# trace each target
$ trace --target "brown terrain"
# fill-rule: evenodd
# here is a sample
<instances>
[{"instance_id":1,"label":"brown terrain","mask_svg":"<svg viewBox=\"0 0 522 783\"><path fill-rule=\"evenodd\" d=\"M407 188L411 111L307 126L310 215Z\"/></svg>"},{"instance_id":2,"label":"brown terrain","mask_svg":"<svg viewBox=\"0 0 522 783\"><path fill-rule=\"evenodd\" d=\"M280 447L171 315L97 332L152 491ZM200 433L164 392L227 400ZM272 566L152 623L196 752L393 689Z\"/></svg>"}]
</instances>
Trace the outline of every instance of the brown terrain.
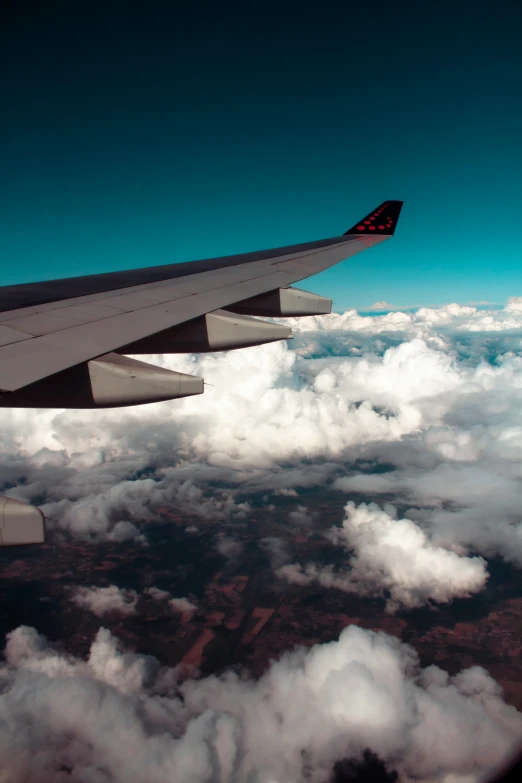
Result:
<instances>
[{"instance_id":1,"label":"brown terrain","mask_svg":"<svg viewBox=\"0 0 522 783\"><path fill-rule=\"evenodd\" d=\"M20 625L30 625L74 654L85 656L99 625L107 626L128 649L157 656L164 664L196 666L205 674L241 665L258 677L272 661L294 645L309 645L335 640L344 627L353 624L400 637L417 649L422 665L436 664L454 674L464 667L483 665L503 687L507 701L522 710L522 587L517 570L504 564L493 564L487 591L480 596L449 605L388 615L383 598L367 599L317 587L298 587L278 580L266 554L257 544L265 535L283 538L293 560L303 562L341 556L318 530L292 529L273 512L259 511L243 527L205 524L164 508L161 521L146 530L151 544L145 548L129 542L119 543L80 544L65 540L45 545L0 551L0 636ZM175 597L186 596L199 607L194 615L174 613L166 602L141 595L134 616L124 616L114 612L101 619L71 602L71 592L77 585L110 585L132 588L142 594L144 589L153 585L169 591ZM243 545L240 559L228 562L215 550L216 534L225 532ZM335 513L330 506L326 515L323 503L324 528ZM197 526L198 532L186 533L187 524Z\"/></svg>"}]
</instances>

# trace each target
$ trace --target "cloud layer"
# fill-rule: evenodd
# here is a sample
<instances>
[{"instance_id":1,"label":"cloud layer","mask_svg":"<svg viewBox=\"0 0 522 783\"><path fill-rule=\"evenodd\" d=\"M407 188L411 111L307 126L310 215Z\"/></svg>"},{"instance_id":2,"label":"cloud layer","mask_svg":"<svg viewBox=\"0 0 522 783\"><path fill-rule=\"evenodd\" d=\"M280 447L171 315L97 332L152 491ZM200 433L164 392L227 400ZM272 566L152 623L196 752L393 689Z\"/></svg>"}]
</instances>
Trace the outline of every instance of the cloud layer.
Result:
<instances>
[{"instance_id":1,"label":"cloud layer","mask_svg":"<svg viewBox=\"0 0 522 783\"><path fill-rule=\"evenodd\" d=\"M289 580L386 598L388 610L446 601L481 591L487 579L487 558L498 555L522 567L520 488L522 471L522 297L513 297L502 311L454 305L363 317L354 311L293 321L293 343L204 356L151 357L152 361L185 372L202 374L210 384L202 397L136 408L101 411L0 410L0 469L5 493L40 504L53 520L51 536L147 543L148 529L164 507L203 526L227 521L226 535L216 535L215 548L230 561L244 556L233 534L234 526L248 523L254 497L285 504L284 523L312 533L320 518L310 493L301 499L301 490L315 487L343 496L345 511L329 534L330 542L347 552L343 569L307 561L289 563L289 542L277 535L259 541L274 569ZM360 757L368 747L405 781L469 783L496 767L522 732L522 716L504 703L497 684L478 666L451 677L437 667L420 668L413 650L390 637L349 626L337 642L287 653L257 682L232 673L184 682L182 669L164 669L151 657L122 652L108 631L100 629L86 662L62 654L30 627L10 633L0 679L1 755L11 766L1 770L6 781L106 783L177 780L189 783L327 783L337 760ZM187 617L197 608L188 600L151 586L143 591L83 586L70 596L77 604L101 617L109 610L132 614L139 600L153 600Z\"/></svg>"},{"instance_id":2,"label":"cloud layer","mask_svg":"<svg viewBox=\"0 0 522 783\"><path fill-rule=\"evenodd\" d=\"M295 335L294 341L220 354L150 357L155 363L204 376L210 384L202 397L134 408L99 411L0 411L0 468L6 490L12 496L41 504L56 529L85 539L147 542L147 527L162 506L205 521L248 522L251 497L257 492L289 497L303 488L316 486L346 493L346 499L377 503L382 511L338 542L355 550L351 568L375 566L368 592L391 591L392 601L410 606L426 600L445 600L481 589L488 573L481 559L499 555L518 565L522 565L522 528L520 516L520 484L522 477L522 298L513 296L502 311L455 305L363 317L355 311L290 321ZM400 548L404 572L410 571L412 583L387 566L378 538L384 536L389 543L400 527L412 545ZM386 503L405 509L393 525L382 516ZM313 528L313 510L302 512L297 502L288 521L297 523L305 512ZM421 577L421 562L432 567L431 576ZM447 580L448 570L454 569L454 579Z\"/></svg>"},{"instance_id":3,"label":"cloud layer","mask_svg":"<svg viewBox=\"0 0 522 783\"><path fill-rule=\"evenodd\" d=\"M452 677L438 667L420 668L414 651L394 638L350 626L342 632L339 641L288 652L256 682L229 672L218 677L181 681L179 670L161 668L154 658L123 652L109 632L100 628L85 662L60 653L32 628L20 627L9 635L1 678L0 714L4 728L0 735L3 780L31 783L89 782L94 783L162 783L166 780L187 783L329 783L334 762L349 758L360 759L365 749L370 749L404 780L430 781L478 780L483 774L497 768L522 735L522 715L504 703L498 686L481 667L472 667Z\"/></svg>"}]
</instances>

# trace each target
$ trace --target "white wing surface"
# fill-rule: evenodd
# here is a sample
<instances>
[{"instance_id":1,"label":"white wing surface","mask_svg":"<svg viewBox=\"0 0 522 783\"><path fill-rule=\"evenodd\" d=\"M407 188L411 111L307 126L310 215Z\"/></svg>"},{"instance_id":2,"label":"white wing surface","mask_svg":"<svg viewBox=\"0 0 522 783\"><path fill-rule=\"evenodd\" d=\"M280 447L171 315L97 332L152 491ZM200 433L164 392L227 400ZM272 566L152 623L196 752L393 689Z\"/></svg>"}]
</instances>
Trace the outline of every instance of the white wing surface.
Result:
<instances>
[{"instance_id":1,"label":"white wing surface","mask_svg":"<svg viewBox=\"0 0 522 783\"><path fill-rule=\"evenodd\" d=\"M261 320L257 317L309 315L331 312L331 301L290 286L393 236L402 205L401 201L386 201L341 236L304 244L221 258L0 288L0 406L87 408L125 406L203 393L203 379L156 367L124 355L148 353L181 353L224 350L270 342L292 336L287 327Z\"/></svg>"}]
</instances>

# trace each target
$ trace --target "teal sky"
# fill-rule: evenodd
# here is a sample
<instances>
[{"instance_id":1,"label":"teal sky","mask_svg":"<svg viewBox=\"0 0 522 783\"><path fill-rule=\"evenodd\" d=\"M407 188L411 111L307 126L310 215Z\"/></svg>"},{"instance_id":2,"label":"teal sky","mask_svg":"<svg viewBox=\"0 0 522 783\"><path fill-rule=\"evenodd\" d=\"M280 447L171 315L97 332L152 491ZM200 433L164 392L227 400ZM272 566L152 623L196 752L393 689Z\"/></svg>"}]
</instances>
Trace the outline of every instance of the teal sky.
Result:
<instances>
[{"instance_id":1,"label":"teal sky","mask_svg":"<svg viewBox=\"0 0 522 783\"><path fill-rule=\"evenodd\" d=\"M340 234L385 198L406 201L395 238L304 283L304 287L334 298L335 308L364 308L377 301L408 305L477 300L503 302L508 296L522 295L522 7L517 0L412 2L324 3L312 10L294 5L285 12L266 4L241 9L197 2L183 12L172 2L120 0L30 3L21 0L2 12L0 59L3 94L0 199L0 285L198 259L290 244Z\"/></svg>"}]
</instances>

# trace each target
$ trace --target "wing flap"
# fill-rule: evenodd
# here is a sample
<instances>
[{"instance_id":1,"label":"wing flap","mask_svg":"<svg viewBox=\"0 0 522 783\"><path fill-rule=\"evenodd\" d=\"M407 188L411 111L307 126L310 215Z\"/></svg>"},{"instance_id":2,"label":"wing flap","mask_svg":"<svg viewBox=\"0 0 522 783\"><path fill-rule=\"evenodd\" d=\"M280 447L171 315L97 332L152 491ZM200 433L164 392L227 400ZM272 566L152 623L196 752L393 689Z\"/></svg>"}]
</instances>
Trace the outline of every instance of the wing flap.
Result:
<instances>
[{"instance_id":1,"label":"wing flap","mask_svg":"<svg viewBox=\"0 0 522 783\"><path fill-rule=\"evenodd\" d=\"M9 326L5 326L0 323L0 346L2 346L14 343L28 339L29 335L13 328Z\"/></svg>"},{"instance_id":2,"label":"wing flap","mask_svg":"<svg viewBox=\"0 0 522 783\"><path fill-rule=\"evenodd\" d=\"M187 292L181 289L176 285L160 285L150 289L129 293L122 294L108 299L102 300L106 303L128 311L134 311L154 305L169 301L173 301L187 296Z\"/></svg>"},{"instance_id":3,"label":"wing flap","mask_svg":"<svg viewBox=\"0 0 522 783\"><path fill-rule=\"evenodd\" d=\"M122 309L109 306L103 303L93 302L92 303L39 313L26 316L20 316L14 319L4 322L5 326L13 328L32 336L39 336L59 331L82 324L103 320L124 312Z\"/></svg>"}]
</instances>

